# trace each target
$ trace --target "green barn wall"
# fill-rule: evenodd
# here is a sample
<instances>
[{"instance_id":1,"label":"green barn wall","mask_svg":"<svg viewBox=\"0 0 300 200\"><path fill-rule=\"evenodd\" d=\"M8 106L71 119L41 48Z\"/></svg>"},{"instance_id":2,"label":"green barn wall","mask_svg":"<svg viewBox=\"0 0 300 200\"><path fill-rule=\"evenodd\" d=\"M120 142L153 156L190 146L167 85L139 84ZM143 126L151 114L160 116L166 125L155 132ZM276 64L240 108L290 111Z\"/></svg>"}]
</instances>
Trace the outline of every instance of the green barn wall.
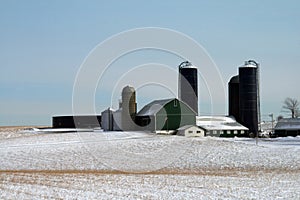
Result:
<instances>
[{"instance_id":1,"label":"green barn wall","mask_svg":"<svg viewBox=\"0 0 300 200\"><path fill-rule=\"evenodd\" d=\"M175 130L182 126L187 125L195 125L196 123L196 116L195 114L188 106L181 102L176 99L174 99L174 100L166 104L163 109L160 110L156 115L156 129L159 130ZM166 116L167 118L169 120L166 120Z\"/></svg>"}]
</instances>

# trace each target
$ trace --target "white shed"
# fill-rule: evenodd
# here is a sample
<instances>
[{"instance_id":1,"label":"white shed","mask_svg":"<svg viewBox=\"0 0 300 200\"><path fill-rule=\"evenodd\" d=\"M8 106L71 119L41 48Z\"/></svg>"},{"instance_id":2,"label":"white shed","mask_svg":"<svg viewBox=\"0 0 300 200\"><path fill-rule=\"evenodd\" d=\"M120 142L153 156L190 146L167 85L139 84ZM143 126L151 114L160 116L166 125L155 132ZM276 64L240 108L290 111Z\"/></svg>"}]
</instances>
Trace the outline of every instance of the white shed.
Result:
<instances>
[{"instance_id":1,"label":"white shed","mask_svg":"<svg viewBox=\"0 0 300 200\"><path fill-rule=\"evenodd\" d=\"M196 121L196 125L200 128L205 130L205 136L229 137L233 137L237 136L244 137L248 135L248 130L250 130L237 122L233 118L222 116L197 116Z\"/></svg>"},{"instance_id":2,"label":"white shed","mask_svg":"<svg viewBox=\"0 0 300 200\"><path fill-rule=\"evenodd\" d=\"M184 126L183 126L177 129L177 135L179 135L189 137L204 137L205 135L205 130L198 127L194 125L186 125Z\"/></svg>"}]
</instances>

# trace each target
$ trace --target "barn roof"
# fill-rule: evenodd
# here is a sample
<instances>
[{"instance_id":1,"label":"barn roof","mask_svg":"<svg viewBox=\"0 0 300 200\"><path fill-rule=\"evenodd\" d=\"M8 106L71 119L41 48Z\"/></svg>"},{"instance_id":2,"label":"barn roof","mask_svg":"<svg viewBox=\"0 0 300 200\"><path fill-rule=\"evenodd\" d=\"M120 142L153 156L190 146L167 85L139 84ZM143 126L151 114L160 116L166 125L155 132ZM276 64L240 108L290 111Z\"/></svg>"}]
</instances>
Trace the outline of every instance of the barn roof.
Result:
<instances>
[{"instance_id":1,"label":"barn roof","mask_svg":"<svg viewBox=\"0 0 300 200\"><path fill-rule=\"evenodd\" d=\"M281 120L276 124L276 125L274 129L277 130L300 130L300 118L286 118Z\"/></svg>"},{"instance_id":2,"label":"barn roof","mask_svg":"<svg viewBox=\"0 0 300 200\"><path fill-rule=\"evenodd\" d=\"M162 108L168 103L175 99L176 98L170 98L172 99L155 100L145 106L138 112L137 116L149 116L154 115L162 109L160 108Z\"/></svg>"}]
</instances>

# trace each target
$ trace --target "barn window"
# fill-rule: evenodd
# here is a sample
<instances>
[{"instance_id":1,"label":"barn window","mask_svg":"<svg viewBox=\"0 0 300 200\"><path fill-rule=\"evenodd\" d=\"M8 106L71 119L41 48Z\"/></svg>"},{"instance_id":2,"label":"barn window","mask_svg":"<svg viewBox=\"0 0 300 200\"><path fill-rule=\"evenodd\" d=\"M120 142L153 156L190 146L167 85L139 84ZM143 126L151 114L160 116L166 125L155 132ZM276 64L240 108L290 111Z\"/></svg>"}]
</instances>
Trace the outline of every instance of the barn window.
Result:
<instances>
[{"instance_id":1,"label":"barn window","mask_svg":"<svg viewBox=\"0 0 300 200\"><path fill-rule=\"evenodd\" d=\"M238 134L238 131L236 130L234 130L234 134Z\"/></svg>"},{"instance_id":2,"label":"barn window","mask_svg":"<svg viewBox=\"0 0 300 200\"><path fill-rule=\"evenodd\" d=\"M201 131L197 131L197 133L201 133Z\"/></svg>"},{"instance_id":3,"label":"barn window","mask_svg":"<svg viewBox=\"0 0 300 200\"><path fill-rule=\"evenodd\" d=\"M189 132L188 130L188 133L192 133L194 132L190 130Z\"/></svg>"},{"instance_id":4,"label":"barn window","mask_svg":"<svg viewBox=\"0 0 300 200\"><path fill-rule=\"evenodd\" d=\"M217 131L215 130L214 129L213 134L217 134Z\"/></svg>"},{"instance_id":5,"label":"barn window","mask_svg":"<svg viewBox=\"0 0 300 200\"><path fill-rule=\"evenodd\" d=\"M177 99L175 99L174 102L174 107L177 107L178 105Z\"/></svg>"}]
</instances>

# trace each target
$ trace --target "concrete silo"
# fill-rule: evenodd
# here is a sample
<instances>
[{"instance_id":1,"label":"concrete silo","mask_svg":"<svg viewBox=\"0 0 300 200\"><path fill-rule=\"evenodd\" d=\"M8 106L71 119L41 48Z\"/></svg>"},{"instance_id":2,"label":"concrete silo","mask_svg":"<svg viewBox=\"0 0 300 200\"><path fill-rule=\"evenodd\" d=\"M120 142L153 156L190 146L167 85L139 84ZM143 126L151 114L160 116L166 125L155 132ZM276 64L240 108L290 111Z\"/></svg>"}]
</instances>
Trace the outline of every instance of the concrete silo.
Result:
<instances>
[{"instance_id":1,"label":"concrete silo","mask_svg":"<svg viewBox=\"0 0 300 200\"><path fill-rule=\"evenodd\" d=\"M121 129L125 131L134 130L135 128L135 118L137 110L136 97L136 93L134 88L130 86L127 86L123 88L122 93L122 122L121 126L122 125Z\"/></svg>"},{"instance_id":2,"label":"concrete silo","mask_svg":"<svg viewBox=\"0 0 300 200\"><path fill-rule=\"evenodd\" d=\"M179 99L184 102L198 115L198 84L197 67L193 66L190 62L187 61L183 62L179 65L178 93Z\"/></svg>"}]
</instances>

